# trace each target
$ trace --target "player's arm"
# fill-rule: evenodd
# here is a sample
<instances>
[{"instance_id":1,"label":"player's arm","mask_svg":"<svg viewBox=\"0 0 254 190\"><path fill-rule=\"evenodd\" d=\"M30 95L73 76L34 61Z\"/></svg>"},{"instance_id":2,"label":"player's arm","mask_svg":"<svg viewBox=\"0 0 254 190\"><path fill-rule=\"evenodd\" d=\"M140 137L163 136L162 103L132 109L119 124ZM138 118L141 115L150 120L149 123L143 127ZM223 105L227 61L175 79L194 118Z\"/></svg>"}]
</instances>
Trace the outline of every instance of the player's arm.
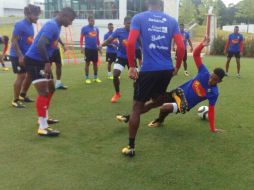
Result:
<instances>
[{"instance_id":1,"label":"player's arm","mask_svg":"<svg viewBox=\"0 0 254 190\"><path fill-rule=\"evenodd\" d=\"M18 43L19 37L20 36L14 35L13 35L11 39L11 42L12 46L18 57L19 61L19 62L22 66L24 62L24 56L20 48Z\"/></svg>"},{"instance_id":2,"label":"player's arm","mask_svg":"<svg viewBox=\"0 0 254 190\"><path fill-rule=\"evenodd\" d=\"M193 51L193 47L192 42L190 38L188 38L188 43L190 47L190 51L192 52Z\"/></svg>"},{"instance_id":3,"label":"player's arm","mask_svg":"<svg viewBox=\"0 0 254 190\"><path fill-rule=\"evenodd\" d=\"M210 39L206 36L202 42L194 49L193 56L195 63L198 69L199 69L202 64L202 60L200 55L204 47L208 45L210 41Z\"/></svg>"},{"instance_id":4,"label":"player's arm","mask_svg":"<svg viewBox=\"0 0 254 190\"><path fill-rule=\"evenodd\" d=\"M49 40L43 35L42 35L39 40L37 46L38 49L42 58L45 62L45 71L46 77L50 76L51 72L51 67L48 53L47 52L46 46L50 44Z\"/></svg>"},{"instance_id":5,"label":"player's arm","mask_svg":"<svg viewBox=\"0 0 254 190\"><path fill-rule=\"evenodd\" d=\"M178 33L173 36L173 37L175 44L176 42L177 48L177 56L176 65L174 73L174 75L177 74L178 71L181 65L182 61L184 57L185 48L184 45L183 39L181 34L179 33Z\"/></svg>"},{"instance_id":6,"label":"player's arm","mask_svg":"<svg viewBox=\"0 0 254 190\"><path fill-rule=\"evenodd\" d=\"M240 44L240 53L242 56L243 52L243 45L244 47L243 39L241 39Z\"/></svg>"},{"instance_id":7,"label":"player's arm","mask_svg":"<svg viewBox=\"0 0 254 190\"><path fill-rule=\"evenodd\" d=\"M61 39L60 37L59 40L58 40L64 50L65 52L66 50L65 45Z\"/></svg>"},{"instance_id":8,"label":"player's arm","mask_svg":"<svg viewBox=\"0 0 254 190\"><path fill-rule=\"evenodd\" d=\"M102 47L106 46L112 42L114 38L111 36L110 36L101 44L101 48Z\"/></svg>"},{"instance_id":9,"label":"player's arm","mask_svg":"<svg viewBox=\"0 0 254 190\"><path fill-rule=\"evenodd\" d=\"M229 41L231 40L227 39L224 49L224 54L226 54L229 46Z\"/></svg>"},{"instance_id":10,"label":"player's arm","mask_svg":"<svg viewBox=\"0 0 254 190\"><path fill-rule=\"evenodd\" d=\"M140 33L139 31L135 29L131 29L129 34L127 48L127 53L129 68L129 77L132 79L136 80L138 78L138 74L136 69L135 66L134 59L135 61L135 49L137 40L139 37Z\"/></svg>"}]
</instances>

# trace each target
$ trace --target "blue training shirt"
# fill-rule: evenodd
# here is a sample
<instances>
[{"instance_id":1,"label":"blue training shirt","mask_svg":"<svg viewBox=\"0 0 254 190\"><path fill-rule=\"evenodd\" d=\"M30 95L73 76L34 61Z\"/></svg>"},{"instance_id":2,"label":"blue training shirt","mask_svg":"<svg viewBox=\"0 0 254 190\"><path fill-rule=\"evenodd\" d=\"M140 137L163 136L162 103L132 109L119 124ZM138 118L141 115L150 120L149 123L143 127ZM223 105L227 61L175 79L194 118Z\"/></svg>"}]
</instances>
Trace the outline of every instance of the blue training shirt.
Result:
<instances>
[{"instance_id":1,"label":"blue training shirt","mask_svg":"<svg viewBox=\"0 0 254 190\"><path fill-rule=\"evenodd\" d=\"M118 41L117 39L113 39L112 42L111 42L107 45L106 52L107 53L117 53ZM113 33L114 32L107 32L104 36L104 41L108 39ZM114 45L114 47L111 46Z\"/></svg>"},{"instance_id":2,"label":"blue training shirt","mask_svg":"<svg viewBox=\"0 0 254 190\"><path fill-rule=\"evenodd\" d=\"M85 36L84 37L85 44L85 48L97 50L98 46L97 48L97 43L99 39L99 29L97 27L88 25L86 26L84 26L81 30L81 35Z\"/></svg>"},{"instance_id":3,"label":"blue training shirt","mask_svg":"<svg viewBox=\"0 0 254 190\"><path fill-rule=\"evenodd\" d=\"M119 28L115 30L111 36L115 39L118 39L119 43L117 54L117 58L118 57L122 58L127 59L126 46L127 48L128 41L129 31L128 31L124 28Z\"/></svg>"},{"instance_id":4,"label":"blue training shirt","mask_svg":"<svg viewBox=\"0 0 254 190\"><path fill-rule=\"evenodd\" d=\"M138 14L133 17L131 24L131 29L139 30L140 34L141 44L142 44L143 60L141 68L141 72L151 71L168 70L173 70L174 68L171 57L171 45L172 39L175 34L180 34L180 33L177 21L174 18L167 15L160 11L150 10Z\"/></svg>"},{"instance_id":5,"label":"blue training shirt","mask_svg":"<svg viewBox=\"0 0 254 190\"><path fill-rule=\"evenodd\" d=\"M183 89L184 93L188 103L189 109L193 108L194 106L203 101L207 99L208 99L210 105L215 105L219 94L217 85L215 86L209 86L208 83L210 76L211 75L203 63L199 68L198 73L193 79L188 81L180 86L179 87Z\"/></svg>"},{"instance_id":6,"label":"blue training shirt","mask_svg":"<svg viewBox=\"0 0 254 190\"><path fill-rule=\"evenodd\" d=\"M182 33L181 31L181 34L183 38L184 46L186 50L187 47L187 42L190 38L190 34L187 32L183 31Z\"/></svg>"},{"instance_id":7,"label":"blue training shirt","mask_svg":"<svg viewBox=\"0 0 254 190\"><path fill-rule=\"evenodd\" d=\"M15 24L14 29L12 35L14 36L18 36L18 44L21 51L24 56L26 52L27 52L32 43L34 39L34 29L32 23L27 20L28 19L23 19ZM14 49L12 45L10 51L10 56L17 57L16 51Z\"/></svg>"},{"instance_id":8,"label":"blue training shirt","mask_svg":"<svg viewBox=\"0 0 254 190\"><path fill-rule=\"evenodd\" d=\"M228 51L231 52L235 52L233 53L237 52L240 52L240 44L243 40L243 36L241 34L237 33L238 34L233 33L231 34L230 34L228 38L229 42L229 47Z\"/></svg>"},{"instance_id":9,"label":"blue training shirt","mask_svg":"<svg viewBox=\"0 0 254 190\"><path fill-rule=\"evenodd\" d=\"M37 35L34 41L25 55L33 59L41 61L46 61L48 60L43 60L39 51L38 46L37 48L38 42L41 36L45 36L51 44L46 45L46 49L49 56L50 57L51 57L54 51L54 50L58 48L58 42L60 34L61 28L61 27L54 18L53 20L48 21L41 29Z\"/></svg>"}]
</instances>

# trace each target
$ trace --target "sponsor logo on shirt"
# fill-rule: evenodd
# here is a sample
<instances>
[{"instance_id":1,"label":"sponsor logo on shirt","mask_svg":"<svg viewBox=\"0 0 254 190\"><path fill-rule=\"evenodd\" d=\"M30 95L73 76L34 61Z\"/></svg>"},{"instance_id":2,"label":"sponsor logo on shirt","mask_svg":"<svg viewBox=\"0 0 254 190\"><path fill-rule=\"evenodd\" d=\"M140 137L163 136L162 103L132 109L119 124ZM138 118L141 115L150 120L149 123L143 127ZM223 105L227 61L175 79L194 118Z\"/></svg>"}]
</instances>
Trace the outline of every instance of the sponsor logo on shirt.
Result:
<instances>
[{"instance_id":1,"label":"sponsor logo on shirt","mask_svg":"<svg viewBox=\"0 0 254 190\"><path fill-rule=\"evenodd\" d=\"M162 23L166 22L168 20L166 18L158 19L152 18L148 18L148 20L149 22Z\"/></svg>"},{"instance_id":2,"label":"sponsor logo on shirt","mask_svg":"<svg viewBox=\"0 0 254 190\"><path fill-rule=\"evenodd\" d=\"M233 44L238 44L239 43L239 39L232 39L231 42Z\"/></svg>"},{"instance_id":3,"label":"sponsor logo on shirt","mask_svg":"<svg viewBox=\"0 0 254 190\"><path fill-rule=\"evenodd\" d=\"M168 33L168 28L166 27L160 27L152 25L152 27L148 28L148 31L153 32L164 33Z\"/></svg>"},{"instance_id":4,"label":"sponsor logo on shirt","mask_svg":"<svg viewBox=\"0 0 254 190\"><path fill-rule=\"evenodd\" d=\"M168 47L163 46L159 46L153 43L150 43L149 45L149 49L155 49L164 50L168 50Z\"/></svg>"},{"instance_id":5,"label":"sponsor logo on shirt","mask_svg":"<svg viewBox=\"0 0 254 190\"><path fill-rule=\"evenodd\" d=\"M89 37L93 37L92 38L97 36L97 32L95 31L91 31L93 32L89 32L88 36L89 34Z\"/></svg>"},{"instance_id":6,"label":"sponsor logo on shirt","mask_svg":"<svg viewBox=\"0 0 254 190\"><path fill-rule=\"evenodd\" d=\"M27 44L31 45L34 39L34 37L32 36L27 37L27 41L26 39Z\"/></svg>"},{"instance_id":7,"label":"sponsor logo on shirt","mask_svg":"<svg viewBox=\"0 0 254 190\"><path fill-rule=\"evenodd\" d=\"M196 95L200 97L205 97L206 93L206 90L202 87L201 83L197 80L194 80L192 86L193 89Z\"/></svg>"},{"instance_id":8,"label":"sponsor logo on shirt","mask_svg":"<svg viewBox=\"0 0 254 190\"><path fill-rule=\"evenodd\" d=\"M167 38L166 37L162 35L152 35L151 37L151 41L157 41L163 39Z\"/></svg>"},{"instance_id":9,"label":"sponsor logo on shirt","mask_svg":"<svg viewBox=\"0 0 254 190\"><path fill-rule=\"evenodd\" d=\"M122 45L126 47L127 47L128 41L129 40L125 39L122 41Z\"/></svg>"}]
</instances>

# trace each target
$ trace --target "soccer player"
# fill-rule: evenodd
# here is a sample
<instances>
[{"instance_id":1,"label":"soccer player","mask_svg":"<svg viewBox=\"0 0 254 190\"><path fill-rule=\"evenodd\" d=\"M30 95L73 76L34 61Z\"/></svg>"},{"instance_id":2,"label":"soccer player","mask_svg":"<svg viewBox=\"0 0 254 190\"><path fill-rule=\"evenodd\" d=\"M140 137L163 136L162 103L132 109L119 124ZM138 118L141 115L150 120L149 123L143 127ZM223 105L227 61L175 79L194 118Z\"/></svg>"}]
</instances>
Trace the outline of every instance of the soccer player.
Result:
<instances>
[{"instance_id":1,"label":"soccer player","mask_svg":"<svg viewBox=\"0 0 254 190\"><path fill-rule=\"evenodd\" d=\"M117 57L117 53L118 41L117 39L114 39L112 42L107 45L106 52L106 61L108 65L107 70L108 68L108 79L112 79L113 81L113 77L111 71L111 67L112 63L115 63ZM114 27L112 23L109 23L108 26L108 30L109 30L104 36L104 41L110 37L113 33Z\"/></svg>"},{"instance_id":2,"label":"soccer player","mask_svg":"<svg viewBox=\"0 0 254 190\"><path fill-rule=\"evenodd\" d=\"M16 108L25 108L25 105L20 101L27 102L33 102L30 98L26 96L26 92L27 92L30 86L31 82L31 75L30 77L28 73L26 73L24 62L24 58L25 54L31 45L33 41L34 37L34 29L32 24L37 22L39 16L41 12L40 7L38 6L32 5L30 4L24 8L24 12L25 18L15 24L13 31L11 40L12 44L10 52L10 59L11 61L14 74L16 74L16 79L13 86L14 88L14 97L12 102L12 106Z\"/></svg>"},{"instance_id":3,"label":"soccer player","mask_svg":"<svg viewBox=\"0 0 254 190\"><path fill-rule=\"evenodd\" d=\"M48 111L53 94L54 90L54 82L52 76L50 57L52 57L54 51L57 47L62 26L66 27L72 24L72 22L75 18L76 14L73 9L66 7L68 8L63 8L55 18L47 22L41 29L37 35L34 41L27 52L25 58L25 65L27 72L31 74L32 82L37 90L38 94L36 101L36 108L38 117L39 127L38 131L38 135L45 136L59 136L60 132L49 127L49 124L59 122L56 120L48 120Z\"/></svg>"},{"instance_id":4,"label":"soccer player","mask_svg":"<svg viewBox=\"0 0 254 190\"><path fill-rule=\"evenodd\" d=\"M237 65L237 77L240 78L240 57L242 56L243 52L243 35L239 33L239 28L240 27L236 26L234 28L234 33L230 34L228 37L228 39L225 46L224 53L227 54L226 71L226 76L228 76L229 64L231 60L232 57L235 56Z\"/></svg>"},{"instance_id":5,"label":"soccer player","mask_svg":"<svg viewBox=\"0 0 254 190\"><path fill-rule=\"evenodd\" d=\"M4 71L9 71L9 69L5 66L4 59L4 58L8 49L8 47L9 37L4 35L5 36L0 36L0 44L3 44L3 49L1 53L0 51L0 62L3 68L1 69Z\"/></svg>"},{"instance_id":6,"label":"soccer player","mask_svg":"<svg viewBox=\"0 0 254 190\"><path fill-rule=\"evenodd\" d=\"M91 84L91 81L89 77L89 66L91 62L93 63L94 77L94 82L100 83L102 82L98 77L98 52L100 44L99 35L99 30L98 28L94 26L95 22L93 17L91 16L88 17L88 22L89 24L85 26L81 29L80 42L80 48L82 53L84 53L85 57L85 63L86 61L85 70L85 83L87 84ZM85 42L85 47L83 50L83 42Z\"/></svg>"},{"instance_id":7,"label":"soccer player","mask_svg":"<svg viewBox=\"0 0 254 190\"><path fill-rule=\"evenodd\" d=\"M120 88L120 81L119 77L120 77L122 71L124 70L125 66L128 66L128 61L127 57L126 50L130 28L131 17L125 17L124 20L124 27L116 29L111 36L104 41L101 46L105 46L111 43L113 40L118 39L119 43L117 54L118 63L114 64L113 78L113 82L115 90L115 94L114 95L111 99L111 102L114 103L121 97ZM135 51L135 46L134 49Z\"/></svg>"},{"instance_id":8,"label":"soccer player","mask_svg":"<svg viewBox=\"0 0 254 190\"><path fill-rule=\"evenodd\" d=\"M189 32L186 32L184 28L184 24L180 24L180 28L179 26L181 34L182 35L185 48L184 58L183 58L184 74L185 76L189 76L189 72L187 70L187 41L190 47L190 52L194 51L193 50L192 42L191 41ZM176 57L177 55L177 50L176 52ZM175 47L173 50L175 51Z\"/></svg>"},{"instance_id":9,"label":"soccer player","mask_svg":"<svg viewBox=\"0 0 254 190\"><path fill-rule=\"evenodd\" d=\"M141 114L146 112L150 109L162 105L168 85L173 75L177 74L183 58L184 52L184 46L181 34L180 33L177 21L172 17L165 14L161 11L162 2L159 0L148 0L149 6L149 10L135 15L132 20L130 34L128 40L127 50L129 67L129 77L135 81L134 86L134 99L132 111L129 120L129 145L121 150L123 154L131 157L135 155L135 139L139 126ZM134 64L135 50L135 44L138 38L141 40L143 56L143 61L139 74L137 71ZM171 51L172 39L174 39L177 45L178 51L179 51L177 60L176 67L173 66L170 51ZM144 110L146 102L150 100L151 98L151 103L149 109Z\"/></svg>"}]
</instances>

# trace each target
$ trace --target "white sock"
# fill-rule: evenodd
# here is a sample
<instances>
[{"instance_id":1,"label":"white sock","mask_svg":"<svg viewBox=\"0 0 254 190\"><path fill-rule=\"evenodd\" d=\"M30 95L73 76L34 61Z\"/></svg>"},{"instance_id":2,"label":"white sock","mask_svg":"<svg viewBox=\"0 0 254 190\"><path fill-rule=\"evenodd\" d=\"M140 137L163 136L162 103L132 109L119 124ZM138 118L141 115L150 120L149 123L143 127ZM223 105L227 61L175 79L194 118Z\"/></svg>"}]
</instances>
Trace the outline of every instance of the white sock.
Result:
<instances>
[{"instance_id":1,"label":"white sock","mask_svg":"<svg viewBox=\"0 0 254 190\"><path fill-rule=\"evenodd\" d=\"M61 84L61 80L56 80L55 84L56 86Z\"/></svg>"},{"instance_id":2,"label":"white sock","mask_svg":"<svg viewBox=\"0 0 254 190\"><path fill-rule=\"evenodd\" d=\"M39 120L39 129L44 129L48 127L47 119L44 117L39 117L38 122Z\"/></svg>"},{"instance_id":3,"label":"white sock","mask_svg":"<svg viewBox=\"0 0 254 190\"><path fill-rule=\"evenodd\" d=\"M110 72L108 72L108 76L111 76L113 74Z\"/></svg>"},{"instance_id":4,"label":"white sock","mask_svg":"<svg viewBox=\"0 0 254 190\"><path fill-rule=\"evenodd\" d=\"M48 110L46 110L46 119L47 121L49 117L48 116Z\"/></svg>"}]
</instances>

